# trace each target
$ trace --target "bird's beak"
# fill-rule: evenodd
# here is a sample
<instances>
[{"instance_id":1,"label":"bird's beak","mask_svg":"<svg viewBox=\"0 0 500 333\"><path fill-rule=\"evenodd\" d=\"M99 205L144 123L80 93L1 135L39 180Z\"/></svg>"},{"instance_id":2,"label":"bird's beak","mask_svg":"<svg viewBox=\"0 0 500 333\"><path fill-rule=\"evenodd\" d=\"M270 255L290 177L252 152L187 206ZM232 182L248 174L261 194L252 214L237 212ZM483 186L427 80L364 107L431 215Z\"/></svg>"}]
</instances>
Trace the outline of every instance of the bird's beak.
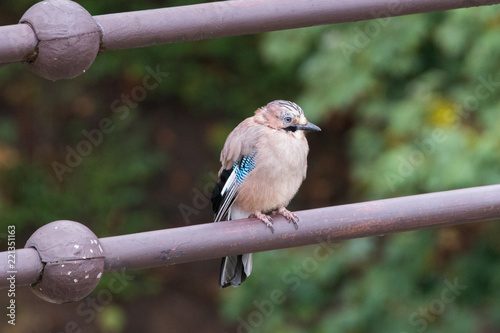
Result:
<instances>
[{"instance_id":1,"label":"bird's beak","mask_svg":"<svg viewBox=\"0 0 500 333\"><path fill-rule=\"evenodd\" d=\"M321 131L321 129L317 126L314 124L310 122L309 122L305 125L296 125L296 127L298 130L311 131Z\"/></svg>"}]
</instances>

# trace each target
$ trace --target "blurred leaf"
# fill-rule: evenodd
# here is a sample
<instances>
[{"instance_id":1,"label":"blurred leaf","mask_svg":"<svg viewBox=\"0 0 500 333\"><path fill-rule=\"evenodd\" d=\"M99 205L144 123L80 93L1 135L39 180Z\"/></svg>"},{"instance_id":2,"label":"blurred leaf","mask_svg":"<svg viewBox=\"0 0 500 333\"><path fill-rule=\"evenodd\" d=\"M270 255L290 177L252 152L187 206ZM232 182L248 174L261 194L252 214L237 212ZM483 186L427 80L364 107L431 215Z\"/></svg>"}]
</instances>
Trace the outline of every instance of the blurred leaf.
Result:
<instances>
[{"instance_id":1,"label":"blurred leaf","mask_svg":"<svg viewBox=\"0 0 500 333\"><path fill-rule=\"evenodd\" d=\"M126 316L123 310L119 306L109 305L103 308L102 313L99 313L98 320L101 328L103 332L116 333L122 332L126 324Z\"/></svg>"}]
</instances>

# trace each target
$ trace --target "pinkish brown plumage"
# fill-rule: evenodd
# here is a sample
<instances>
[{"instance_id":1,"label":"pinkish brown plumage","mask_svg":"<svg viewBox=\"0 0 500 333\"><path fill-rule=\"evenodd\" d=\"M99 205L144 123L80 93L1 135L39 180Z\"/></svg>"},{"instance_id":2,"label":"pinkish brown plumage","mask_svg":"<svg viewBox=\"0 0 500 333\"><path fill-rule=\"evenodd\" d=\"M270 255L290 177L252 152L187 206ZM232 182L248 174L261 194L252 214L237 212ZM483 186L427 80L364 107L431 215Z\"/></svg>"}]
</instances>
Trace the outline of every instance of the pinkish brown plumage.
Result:
<instances>
[{"instance_id":1,"label":"pinkish brown plumage","mask_svg":"<svg viewBox=\"0 0 500 333\"><path fill-rule=\"evenodd\" d=\"M215 222L219 221L227 214L228 220L232 220L254 216L262 221L274 232L271 216L266 214L274 212L284 216L298 228L298 217L285 208L295 195L306 176L308 144L303 131L320 131L319 127L308 122L299 106L291 102L278 100L269 103L256 111L254 116L244 120L229 134L221 153L221 161L222 167L219 173L219 181L214 190L212 201L216 215ZM221 273L220 286L225 287L230 285L237 286L251 273L251 254L223 258Z\"/></svg>"}]
</instances>

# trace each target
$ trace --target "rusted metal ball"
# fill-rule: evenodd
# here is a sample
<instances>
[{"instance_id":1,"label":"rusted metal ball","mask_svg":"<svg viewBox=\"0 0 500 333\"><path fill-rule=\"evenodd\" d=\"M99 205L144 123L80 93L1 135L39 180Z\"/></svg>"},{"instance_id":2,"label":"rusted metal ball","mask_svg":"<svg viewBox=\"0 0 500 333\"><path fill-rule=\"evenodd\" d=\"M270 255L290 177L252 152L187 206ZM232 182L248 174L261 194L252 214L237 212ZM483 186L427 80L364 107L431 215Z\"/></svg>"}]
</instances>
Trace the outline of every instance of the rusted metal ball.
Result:
<instances>
[{"instance_id":1,"label":"rusted metal ball","mask_svg":"<svg viewBox=\"0 0 500 333\"><path fill-rule=\"evenodd\" d=\"M35 52L29 56L26 62L29 69L41 77L51 80L70 79L82 74L91 66L100 48L101 33L97 24L90 14L81 6L77 3L69 0L46 0L37 3L28 9L19 22L28 24L32 27L39 42Z\"/></svg>"},{"instance_id":2,"label":"rusted metal ball","mask_svg":"<svg viewBox=\"0 0 500 333\"><path fill-rule=\"evenodd\" d=\"M28 240L25 247L33 247L37 250L44 265L40 280L31 286L34 293L46 301L58 304L77 301L87 296L98 284L102 275L104 267L104 254L98 238L89 228L77 222L65 220L60 220L45 225L37 230Z\"/></svg>"}]
</instances>

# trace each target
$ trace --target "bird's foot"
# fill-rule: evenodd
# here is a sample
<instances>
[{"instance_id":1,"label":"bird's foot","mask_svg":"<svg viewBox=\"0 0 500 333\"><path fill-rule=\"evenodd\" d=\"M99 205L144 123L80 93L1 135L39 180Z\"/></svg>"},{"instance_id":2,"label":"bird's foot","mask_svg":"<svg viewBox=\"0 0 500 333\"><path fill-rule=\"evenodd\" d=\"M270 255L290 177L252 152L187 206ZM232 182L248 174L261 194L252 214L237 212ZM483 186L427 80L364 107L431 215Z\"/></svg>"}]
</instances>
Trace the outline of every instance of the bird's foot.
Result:
<instances>
[{"instance_id":1,"label":"bird's foot","mask_svg":"<svg viewBox=\"0 0 500 333\"><path fill-rule=\"evenodd\" d=\"M298 229L299 226L298 225L299 220L298 216L294 213L288 210L284 207L280 207L277 211L277 213L283 216L287 219L289 223L292 222L294 223L295 229Z\"/></svg>"},{"instance_id":2,"label":"bird's foot","mask_svg":"<svg viewBox=\"0 0 500 333\"><path fill-rule=\"evenodd\" d=\"M274 233L274 229L273 224L272 225L273 220L271 217L271 216L261 213L263 212L257 211L252 214L253 215L264 223L266 224L266 226L270 228L272 233Z\"/></svg>"}]
</instances>

